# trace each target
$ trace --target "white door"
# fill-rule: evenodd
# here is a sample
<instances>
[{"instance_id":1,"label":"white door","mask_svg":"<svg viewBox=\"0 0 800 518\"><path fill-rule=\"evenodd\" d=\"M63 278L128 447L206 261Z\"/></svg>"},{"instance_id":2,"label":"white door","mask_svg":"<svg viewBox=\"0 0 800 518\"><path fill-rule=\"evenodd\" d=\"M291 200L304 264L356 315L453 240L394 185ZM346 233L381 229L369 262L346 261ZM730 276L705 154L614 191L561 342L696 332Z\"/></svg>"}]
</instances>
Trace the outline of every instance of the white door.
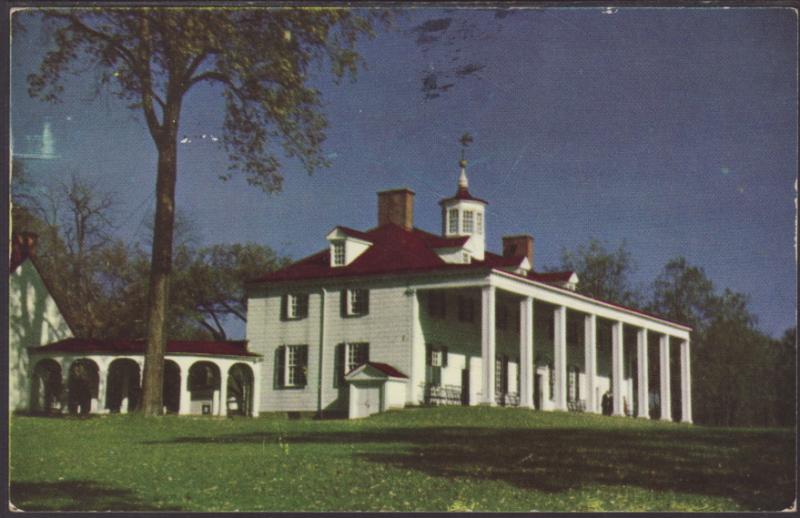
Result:
<instances>
[{"instance_id":1,"label":"white door","mask_svg":"<svg viewBox=\"0 0 800 518\"><path fill-rule=\"evenodd\" d=\"M367 385L358 388L358 398L357 411L358 417L365 417L380 411L380 386L375 385L371 386Z\"/></svg>"}]
</instances>

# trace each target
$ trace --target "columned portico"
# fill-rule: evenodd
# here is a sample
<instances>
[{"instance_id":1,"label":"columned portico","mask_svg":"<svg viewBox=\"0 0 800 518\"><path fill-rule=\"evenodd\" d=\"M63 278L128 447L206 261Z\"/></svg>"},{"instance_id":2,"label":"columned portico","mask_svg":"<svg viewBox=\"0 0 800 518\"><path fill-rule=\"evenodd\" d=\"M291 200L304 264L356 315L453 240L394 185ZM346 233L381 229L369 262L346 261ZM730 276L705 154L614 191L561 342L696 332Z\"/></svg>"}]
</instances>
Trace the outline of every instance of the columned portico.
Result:
<instances>
[{"instance_id":1,"label":"columned portico","mask_svg":"<svg viewBox=\"0 0 800 518\"><path fill-rule=\"evenodd\" d=\"M534 378L533 373L533 340L534 336L533 329L534 322L533 317L533 297L524 297L520 303L520 406L527 408L534 408L533 391Z\"/></svg>"},{"instance_id":2,"label":"columned portico","mask_svg":"<svg viewBox=\"0 0 800 518\"><path fill-rule=\"evenodd\" d=\"M681 400L682 404L681 421L687 423L692 423L691 389L690 356L690 341L687 339L681 342Z\"/></svg>"},{"instance_id":3,"label":"columned portico","mask_svg":"<svg viewBox=\"0 0 800 518\"><path fill-rule=\"evenodd\" d=\"M670 344L668 335L661 335L659 347L660 353L660 403L661 411L660 420L672 421L671 408L671 399L670 366L669 362L670 358Z\"/></svg>"},{"instance_id":4,"label":"columned portico","mask_svg":"<svg viewBox=\"0 0 800 518\"><path fill-rule=\"evenodd\" d=\"M615 321L612 326L612 382L613 404L613 415L617 416L621 416L625 415L623 405L623 382L624 366L623 362L624 352L624 343L623 324L619 321Z\"/></svg>"},{"instance_id":5,"label":"columned portico","mask_svg":"<svg viewBox=\"0 0 800 518\"><path fill-rule=\"evenodd\" d=\"M564 411L567 411L567 368L566 327L566 306L557 306L554 311L554 373L555 377L554 392L555 409Z\"/></svg>"},{"instance_id":6,"label":"columned portico","mask_svg":"<svg viewBox=\"0 0 800 518\"><path fill-rule=\"evenodd\" d=\"M648 333L646 329L640 328L637 332L637 370L638 378L637 411L636 416L640 418L649 418L649 403L648 356Z\"/></svg>"},{"instance_id":7,"label":"columned portico","mask_svg":"<svg viewBox=\"0 0 800 518\"><path fill-rule=\"evenodd\" d=\"M584 342L586 393L586 411L593 413L599 413L600 411L596 395L597 354L597 322L595 314L588 314L584 316Z\"/></svg>"},{"instance_id":8,"label":"columned portico","mask_svg":"<svg viewBox=\"0 0 800 518\"><path fill-rule=\"evenodd\" d=\"M482 381L482 391L481 404L496 406L495 395L495 360L496 354L495 331L495 308L496 288L491 285L482 287L481 296L481 333L482 355L482 368L483 372Z\"/></svg>"}]
</instances>

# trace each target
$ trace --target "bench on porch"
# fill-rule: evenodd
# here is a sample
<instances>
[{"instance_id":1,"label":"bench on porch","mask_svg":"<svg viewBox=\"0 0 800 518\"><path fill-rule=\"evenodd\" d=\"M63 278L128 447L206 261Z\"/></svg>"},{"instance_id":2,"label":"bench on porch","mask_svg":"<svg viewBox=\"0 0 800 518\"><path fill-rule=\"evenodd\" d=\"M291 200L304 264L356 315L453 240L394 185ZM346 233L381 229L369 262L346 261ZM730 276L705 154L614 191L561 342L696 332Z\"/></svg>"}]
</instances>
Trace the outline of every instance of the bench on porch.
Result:
<instances>
[{"instance_id":1,"label":"bench on porch","mask_svg":"<svg viewBox=\"0 0 800 518\"><path fill-rule=\"evenodd\" d=\"M428 383L424 383L424 398L425 404L436 405L462 405L462 392L460 386L450 385L435 385Z\"/></svg>"},{"instance_id":2,"label":"bench on porch","mask_svg":"<svg viewBox=\"0 0 800 518\"><path fill-rule=\"evenodd\" d=\"M576 400L574 401L568 401L567 403L568 411L573 412L585 412L586 408L586 404L585 400Z\"/></svg>"}]
</instances>

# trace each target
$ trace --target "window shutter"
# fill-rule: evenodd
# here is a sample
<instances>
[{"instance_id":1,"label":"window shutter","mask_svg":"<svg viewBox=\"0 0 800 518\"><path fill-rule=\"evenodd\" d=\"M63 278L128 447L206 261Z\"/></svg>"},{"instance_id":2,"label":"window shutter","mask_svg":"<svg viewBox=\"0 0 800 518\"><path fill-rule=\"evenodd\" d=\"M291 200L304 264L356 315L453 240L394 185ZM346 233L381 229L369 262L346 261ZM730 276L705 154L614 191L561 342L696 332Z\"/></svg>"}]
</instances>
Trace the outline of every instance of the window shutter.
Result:
<instances>
[{"instance_id":1,"label":"window shutter","mask_svg":"<svg viewBox=\"0 0 800 518\"><path fill-rule=\"evenodd\" d=\"M285 346L280 346L275 350L274 379L274 388L281 388L285 386Z\"/></svg>"},{"instance_id":2,"label":"window shutter","mask_svg":"<svg viewBox=\"0 0 800 518\"><path fill-rule=\"evenodd\" d=\"M298 318L305 318L308 316L309 294L304 294L299 296L298 305Z\"/></svg>"},{"instance_id":3,"label":"window shutter","mask_svg":"<svg viewBox=\"0 0 800 518\"><path fill-rule=\"evenodd\" d=\"M444 346L441 350L442 350L442 367L447 367L448 365L448 347Z\"/></svg>"},{"instance_id":4,"label":"window shutter","mask_svg":"<svg viewBox=\"0 0 800 518\"><path fill-rule=\"evenodd\" d=\"M334 374L333 378L334 382L334 389L343 386L345 355L345 343L340 343L335 346L334 367Z\"/></svg>"},{"instance_id":5,"label":"window shutter","mask_svg":"<svg viewBox=\"0 0 800 518\"><path fill-rule=\"evenodd\" d=\"M340 313L342 317L348 316L348 304L349 290L343 289L340 293Z\"/></svg>"},{"instance_id":6,"label":"window shutter","mask_svg":"<svg viewBox=\"0 0 800 518\"><path fill-rule=\"evenodd\" d=\"M308 347L309 346L305 345L298 348L298 355L296 367L297 371L296 374L295 379L298 380L297 384L301 386L307 386L308 351Z\"/></svg>"},{"instance_id":7,"label":"window shutter","mask_svg":"<svg viewBox=\"0 0 800 518\"><path fill-rule=\"evenodd\" d=\"M364 345L363 343L364 350L364 354L363 363L369 362L370 360L370 345L369 343L365 343Z\"/></svg>"},{"instance_id":8,"label":"window shutter","mask_svg":"<svg viewBox=\"0 0 800 518\"><path fill-rule=\"evenodd\" d=\"M283 321L288 320L288 311L287 307L288 301L288 294L282 294L280 304L280 319Z\"/></svg>"},{"instance_id":9,"label":"window shutter","mask_svg":"<svg viewBox=\"0 0 800 518\"><path fill-rule=\"evenodd\" d=\"M507 355L503 355L502 360L502 372L503 392L508 392L508 365L509 359Z\"/></svg>"},{"instance_id":10,"label":"window shutter","mask_svg":"<svg viewBox=\"0 0 800 518\"><path fill-rule=\"evenodd\" d=\"M432 364L432 354L433 350L431 344L426 344L426 353L425 351L426 359L426 366L431 366Z\"/></svg>"},{"instance_id":11,"label":"window shutter","mask_svg":"<svg viewBox=\"0 0 800 518\"><path fill-rule=\"evenodd\" d=\"M365 314L369 314L369 297L370 291L366 289L362 291L363 301L362 309L363 308L362 314L367 315Z\"/></svg>"}]
</instances>

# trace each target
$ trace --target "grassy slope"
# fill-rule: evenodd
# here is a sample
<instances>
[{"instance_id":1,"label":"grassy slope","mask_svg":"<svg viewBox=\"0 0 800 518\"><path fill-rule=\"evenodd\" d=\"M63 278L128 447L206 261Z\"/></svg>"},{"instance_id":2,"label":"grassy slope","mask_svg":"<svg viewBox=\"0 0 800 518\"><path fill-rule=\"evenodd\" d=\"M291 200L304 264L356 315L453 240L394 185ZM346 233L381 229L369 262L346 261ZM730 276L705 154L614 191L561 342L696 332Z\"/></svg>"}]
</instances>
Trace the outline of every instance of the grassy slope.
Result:
<instances>
[{"instance_id":1,"label":"grassy slope","mask_svg":"<svg viewBox=\"0 0 800 518\"><path fill-rule=\"evenodd\" d=\"M794 498L794 430L715 429L632 419L508 409L450 407L392 412L357 421L289 421L277 416L257 419L163 418L147 421L130 415L80 419L14 417L10 422L11 500L17 507L27 510L303 510L307 511L362 510L440 510L555 511L778 510L788 507Z\"/></svg>"}]
</instances>

